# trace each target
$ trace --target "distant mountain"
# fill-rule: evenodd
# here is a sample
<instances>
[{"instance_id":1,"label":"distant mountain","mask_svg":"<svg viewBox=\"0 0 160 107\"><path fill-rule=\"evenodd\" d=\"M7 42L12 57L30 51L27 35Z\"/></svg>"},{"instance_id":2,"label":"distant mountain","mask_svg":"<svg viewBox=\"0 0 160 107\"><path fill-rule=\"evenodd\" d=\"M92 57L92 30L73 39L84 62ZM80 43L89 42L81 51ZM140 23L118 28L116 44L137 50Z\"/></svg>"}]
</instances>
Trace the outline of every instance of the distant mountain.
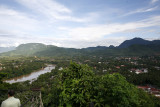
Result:
<instances>
[{"instance_id":1,"label":"distant mountain","mask_svg":"<svg viewBox=\"0 0 160 107\"><path fill-rule=\"evenodd\" d=\"M119 45L118 48L127 48L132 45L147 45L152 44L159 45L160 44L160 40L156 40L152 41L145 40L141 38L132 38L134 39L124 41L124 42Z\"/></svg>"},{"instance_id":2,"label":"distant mountain","mask_svg":"<svg viewBox=\"0 0 160 107\"><path fill-rule=\"evenodd\" d=\"M51 46L53 47L49 47L44 50L40 51L35 53L34 55L39 56L47 56L51 57L55 56L57 57L61 57L72 56L70 57L74 56L81 55L81 50L80 49L68 48L59 47L55 47Z\"/></svg>"},{"instance_id":3,"label":"distant mountain","mask_svg":"<svg viewBox=\"0 0 160 107\"><path fill-rule=\"evenodd\" d=\"M15 50L3 53L1 55L13 56L16 55L23 55L27 56L32 55L37 52L40 51L44 50L48 47L46 45L39 43L29 43L27 44L22 44L15 48Z\"/></svg>"},{"instance_id":4,"label":"distant mountain","mask_svg":"<svg viewBox=\"0 0 160 107\"><path fill-rule=\"evenodd\" d=\"M0 53L7 52L15 49L17 47L0 47Z\"/></svg>"},{"instance_id":5,"label":"distant mountain","mask_svg":"<svg viewBox=\"0 0 160 107\"><path fill-rule=\"evenodd\" d=\"M45 45L41 43L26 43L28 44L23 44L19 45L16 49L12 51L6 52L0 54L2 56L16 56L20 55L25 56L58 56L56 57L61 56L71 56L80 54L80 53L79 49L69 48L65 48L59 47L52 45Z\"/></svg>"},{"instance_id":6,"label":"distant mountain","mask_svg":"<svg viewBox=\"0 0 160 107\"><path fill-rule=\"evenodd\" d=\"M46 49L47 47L48 46L41 43L29 43L27 44L23 44L19 45L16 49L16 53L18 54L31 55L35 53Z\"/></svg>"},{"instance_id":7,"label":"distant mountain","mask_svg":"<svg viewBox=\"0 0 160 107\"><path fill-rule=\"evenodd\" d=\"M108 47L103 46L91 47L81 49L67 48L59 47L51 45L46 45L39 43L33 43L23 44L19 46L14 50L7 52L1 53L0 55L3 56L20 56L18 55L27 56L37 56L56 57L64 57L83 56L106 56L104 57L111 56L133 56L152 55L160 55L160 40L158 40L150 41L139 38L135 38L133 39L124 41L122 44L117 47L112 46L112 45Z\"/></svg>"}]
</instances>

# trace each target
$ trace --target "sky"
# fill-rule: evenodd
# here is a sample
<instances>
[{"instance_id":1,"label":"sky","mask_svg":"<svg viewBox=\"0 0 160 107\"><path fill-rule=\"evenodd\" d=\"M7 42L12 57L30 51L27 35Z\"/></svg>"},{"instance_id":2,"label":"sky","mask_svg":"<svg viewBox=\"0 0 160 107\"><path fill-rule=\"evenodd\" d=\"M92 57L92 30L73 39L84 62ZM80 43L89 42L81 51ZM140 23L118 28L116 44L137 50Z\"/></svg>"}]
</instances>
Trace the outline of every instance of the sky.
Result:
<instances>
[{"instance_id":1,"label":"sky","mask_svg":"<svg viewBox=\"0 0 160 107\"><path fill-rule=\"evenodd\" d=\"M42 43L48 45L55 45L60 47L77 48L82 48L100 46L107 46L112 45L117 46L124 41L136 37L145 38L143 39L151 40L160 39L160 0L0 0L0 47L19 46L17 45L28 43Z\"/></svg>"}]
</instances>

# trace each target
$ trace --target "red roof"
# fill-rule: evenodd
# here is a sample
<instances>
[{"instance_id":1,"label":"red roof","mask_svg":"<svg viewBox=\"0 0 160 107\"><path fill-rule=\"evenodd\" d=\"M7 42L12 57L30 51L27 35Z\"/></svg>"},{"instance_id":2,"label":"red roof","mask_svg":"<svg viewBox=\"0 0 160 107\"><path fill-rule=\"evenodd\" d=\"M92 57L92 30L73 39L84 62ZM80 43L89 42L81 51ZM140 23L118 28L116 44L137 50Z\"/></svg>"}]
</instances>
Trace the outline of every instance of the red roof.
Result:
<instances>
[{"instance_id":1,"label":"red roof","mask_svg":"<svg viewBox=\"0 0 160 107\"><path fill-rule=\"evenodd\" d=\"M151 88L148 86L138 86L138 88L145 89Z\"/></svg>"},{"instance_id":2,"label":"red roof","mask_svg":"<svg viewBox=\"0 0 160 107\"><path fill-rule=\"evenodd\" d=\"M153 88L151 88L151 92L152 91L160 92L160 90Z\"/></svg>"},{"instance_id":3,"label":"red roof","mask_svg":"<svg viewBox=\"0 0 160 107\"><path fill-rule=\"evenodd\" d=\"M146 89L150 88L151 92L152 91L160 92L160 90L155 88L153 88L149 86L136 86L141 89Z\"/></svg>"}]
</instances>

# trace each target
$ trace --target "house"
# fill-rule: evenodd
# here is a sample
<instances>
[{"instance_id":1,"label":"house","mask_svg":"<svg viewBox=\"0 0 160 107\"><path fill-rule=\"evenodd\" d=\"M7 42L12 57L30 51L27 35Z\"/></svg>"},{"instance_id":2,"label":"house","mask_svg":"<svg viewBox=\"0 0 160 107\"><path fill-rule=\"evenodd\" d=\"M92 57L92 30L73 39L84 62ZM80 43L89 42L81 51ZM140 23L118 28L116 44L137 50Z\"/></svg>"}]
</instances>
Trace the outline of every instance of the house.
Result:
<instances>
[{"instance_id":1,"label":"house","mask_svg":"<svg viewBox=\"0 0 160 107\"><path fill-rule=\"evenodd\" d=\"M129 71L131 72L135 72L137 74L144 73L148 73L148 69L147 68L135 69L133 68Z\"/></svg>"},{"instance_id":2,"label":"house","mask_svg":"<svg viewBox=\"0 0 160 107\"><path fill-rule=\"evenodd\" d=\"M135 72L137 74L143 73L142 70L136 69Z\"/></svg>"},{"instance_id":3,"label":"house","mask_svg":"<svg viewBox=\"0 0 160 107\"><path fill-rule=\"evenodd\" d=\"M138 88L143 90L151 94L152 94L157 97L160 97L160 89L157 89L151 86L147 86L149 85L145 86L137 86Z\"/></svg>"},{"instance_id":4,"label":"house","mask_svg":"<svg viewBox=\"0 0 160 107\"><path fill-rule=\"evenodd\" d=\"M134 63L132 60L131 64L137 65L139 64L135 61Z\"/></svg>"},{"instance_id":5,"label":"house","mask_svg":"<svg viewBox=\"0 0 160 107\"><path fill-rule=\"evenodd\" d=\"M120 66L116 66L117 69L120 69Z\"/></svg>"},{"instance_id":6,"label":"house","mask_svg":"<svg viewBox=\"0 0 160 107\"><path fill-rule=\"evenodd\" d=\"M83 62L90 62L90 60L86 60Z\"/></svg>"},{"instance_id":7,"label":"house","mask_svg":"<svg viewBox=\"0 0 160 107\"><path fill-rule=\"evenodd\" d=\"M142 69L143 73L147 73L148 71L148 69L144 68L146 69Z\"/></svg>"}]
</instances>

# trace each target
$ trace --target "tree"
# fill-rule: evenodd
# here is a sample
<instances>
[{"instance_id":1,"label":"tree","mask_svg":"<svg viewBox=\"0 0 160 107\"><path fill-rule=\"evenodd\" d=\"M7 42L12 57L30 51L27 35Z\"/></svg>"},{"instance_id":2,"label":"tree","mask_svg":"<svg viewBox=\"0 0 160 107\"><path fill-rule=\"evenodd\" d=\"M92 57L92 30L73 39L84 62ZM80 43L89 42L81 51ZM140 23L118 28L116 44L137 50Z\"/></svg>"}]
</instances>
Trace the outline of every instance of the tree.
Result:
<instances>
[{"instance_id":1,"label":"tree","mask_svg":"<svg viewBox=\"0 0 160 107\"><path fill-rule=\"evenodd\" d=\"M124 106L128 107L137 106L139 105L138 90L136 87L126 81L126 79L121 75L117 73L113 74L107 74L101 77L100 76L98 87L97 85L97 90L95 96L95 105L100 106L111 106L111 107L115 106L120 107Z\"/></svg>"},{"instance_id":2,"label":"tree","mask_svg":"<svg viewBox=\"0 0 160 107\"><path fill-rule=\"evenodd\" d=\"M142 90L140 90L135 86L126 81L126 78L121 75L117 73L112 74L98 75L94 74L90 67L87 65L81 65L71 62L71 63L68 68L64 69L61 71L56 70L52 71L52 75L44 76L41 77L41 80L44 80L45 83L42 89L43 99L44 105L48 107L56 106L63 107L89 107L90 103L94 104L95 107L129 107L136 106L141 107L149 105L149 106L153 107L158 105L159 106L158 100L154 97L149 95L145 92ZM49 81L51 82L46 82Z\"/></svg>"},{"instance_id":3,"label":"tree","mask_svg":"<svg viewBox=\"0 0 160 107\"><path fill-rule=\"evenodd\" d=\"M92 72L90 67L86 65L79 65L75 63L70 63L72 64L68 67L70 68L64 69L61 73L61 90L62 90L60 94L60 106L75 106L79 107L84 106L90 106L88 105L92 102L97 106L101 107L102 106L116 106L120 107L125 105L125 106L129 107L130 106L139 106L140 104L140 100L138 90L135 86L127 82L125 78L121 75L117 73L115 74L107 74L103 76L97 76Z\"/></svg>"},{"instance_id":4,"label":"tree","mask_svg":"<svg viewBox=\"0 0 160 107\"><path fill-rule=\"evenodd\" d=\"M88 105L93 99L93 89L94 83L93 79L94 75L89 66L85 65L80 65L71 62L70 67L62 71L61 76L61 88L62 92L60 94L60 106L73 106L82 107Z\"/></svg>"}]
</instances>

